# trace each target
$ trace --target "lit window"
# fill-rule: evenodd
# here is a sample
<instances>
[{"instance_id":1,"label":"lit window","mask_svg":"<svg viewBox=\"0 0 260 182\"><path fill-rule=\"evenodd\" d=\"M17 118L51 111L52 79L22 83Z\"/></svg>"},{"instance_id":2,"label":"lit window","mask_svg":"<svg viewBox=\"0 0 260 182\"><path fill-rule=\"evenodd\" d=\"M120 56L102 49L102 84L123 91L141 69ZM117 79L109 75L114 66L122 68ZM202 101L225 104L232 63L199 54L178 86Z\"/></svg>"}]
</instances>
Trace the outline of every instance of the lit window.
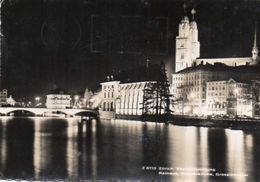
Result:
<instances>
[{"instance_id":1,"label":"lit window","mask_svg":"<svg viewBox=\"0 0 260 182\"><path fill-rule=\"evenodd\" d=\"M106 102L104 102L103 105L103 111L106 111Z\"/></svg>"},{"instance_id":2,"label":"lit window","mask_svg":"<svg viewBox=\"0 0 260 182\"><path fill-rule=\"evenodd\" d=\"M113 102L111 102L110 110L113 111L114 110L113 106Z\"/></svg>"}]
</instances>

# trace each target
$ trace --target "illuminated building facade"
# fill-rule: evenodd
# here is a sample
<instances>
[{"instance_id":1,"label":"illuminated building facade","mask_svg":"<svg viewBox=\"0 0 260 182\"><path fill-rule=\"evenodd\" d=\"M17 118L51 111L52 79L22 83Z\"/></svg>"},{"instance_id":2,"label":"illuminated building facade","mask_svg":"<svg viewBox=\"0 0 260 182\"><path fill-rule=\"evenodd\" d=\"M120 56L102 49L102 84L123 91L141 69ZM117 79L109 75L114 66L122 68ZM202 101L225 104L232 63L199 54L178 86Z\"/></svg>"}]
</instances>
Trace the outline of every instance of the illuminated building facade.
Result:
<instances>
[{"instance_id":1,"label":"illuminated building facade","mask_svg":"<svg viewBox=\"0 0 260 182\"><path fill-rule=\"evenodd\" d=\"M252 55L251 57L219 58L199 58L200 56L200 43L198 39L198 29L196 21L194 19L195 11L194 8L191 12L191 13L193 17L191 21L189 20L188 16L184 16L180 22L179 24L178 35L176 38L176 43L175 68L175 72L178 72L189 67L200 64L210 64L221 63L225 64L229 66L254 65L258 64L259 60L258 54L257 39L257 29L255 29L254 40L252 51Z\"/></svg>"},{"instance_id":2,"label":"illuminated building facade","mask_svg":"<svg viewBox=\"0 0 260 182\"><path fill-rule=\"evenodd\" d=\"M234 116L238 115L243 116L251 116L252 118L252 112L253 104L252 106L251 88L250 84L245 83L237 82L233 79L228 79L230 80L221 81L217 81L207 82L206 92L207 94L206 100L207 112L210 115L230 115Z\"/></svg>"},{"instance_id":3,"label":"illuminated building facade","mask_svg":"<svg viewBox=\"0 0 260 182\"><path fill-rule=\"evenodd\" d=\"M142 113L142 108L144 89L145 85L149 82L142 82L122 83L121 85L120 81L107 81L109 82L105 82L101 83L102 88L101 93L102 97L100 107L100 117L106 119L114 118L116 114L117 115L141 115Z\"/></svg>"},{"instance_id":4,"label":"illuminated building facade","mask_svg":"<svg viewBox=\"0 0 260 182\"><path fill-rule=\"evenodd\" d=\"M234 108L232 109L234 105L227 105L231 103L232 99L230 94L223 90L210 90L214 84L225 85L229 85L230 89L232 84L228 82L232 77L238 87L245 83L251 83L251 80L254 80L260 76L259 71L259 61L257 43L257 30L255 30L254 41L251 57L233 58L198 58L200 55L200 44L198 40L198 29L194 17L195 11L192 10L193 17L191 23L186 15L179 24L179 31L176 40L175 72L172 76L171 92L176 100L176 104L173 109L176 114L194 115L223 114L228 114L230 115L234 113ZM241 92L245 92L246 94L238 97L238 101L236 107L243 108L247 107L247 112L239 112L236 108L236 114L252 116L252 103L243 101L243 99L247 94L251 94L248 89L241 87ZM251 88L251 84L246 86ZM240 80L237 82L234 80ZM213 101L218 103L212 103Z\"/></svg>"},{"instance_id":5,"label":"illuminated building facade","mask_svg":"<svg viewBox=\"0 0 260 182\"><path fill-rule=\"evenodd\" d=\"M115 110L117 106L116 105L116 100L118 96L120 88L120 82L118 81L113 81L113 79L111 79L111 81L101 83L101 102L99 110L101 118L106 119L114 118L115 116Z\"/></svg>"},{"instance_id":6,"label":"illuminated building facade","mask_svg":"<svg viewBox=\"0 0 260 182\"><path fill-rule=\"evenodd\" d=\"M260 80L253 80L252 83L252 92L253 108L253 117L258 118L260 118Z\"/></svg>"},{"instance_id":7,"label":"illuminated building facade","mask_svg":"<svg viewBox=\"0 0 260 182\"><path fill-rule=\"evenodd\" d=\"M196 21L193 18L191 22L190 22L188 17L184 16L179 25L179 32L177 37L176 38L176 54L175 58L176 60L176 64L175 71L177 72L188 67L192 66L193 62L200 56L200 43L198 40L198 30ZM193 8L192 12L194 18L195 10Z\"/></svg>"},{"instance_id":8,"label":"illuminated building facade","mask_svg":"<svg viewBox=\"0 0 260 182\"><path fill-rule=\"evenodd\" d=\"M71 95L62 90L58 89L54 90L53 90L48 94L46 96L46 107L50 109L61 109L70 108L72 105L72 100Z\"/></svg>"},{"instance_id":9,"label":"illuminated building facade","mask_svg":"<svg viewBox=\"0 0 260 182\"><path fill-rule=\"evenodd\" d=\"M120 84L120 88L119 97L117 100L117 103L116 114L125 115L141 115L142 113L142 107L145 84L146 86L147 82L146 82L135 82L137 83L132 83Z\"/></svg>"}]
</instances>

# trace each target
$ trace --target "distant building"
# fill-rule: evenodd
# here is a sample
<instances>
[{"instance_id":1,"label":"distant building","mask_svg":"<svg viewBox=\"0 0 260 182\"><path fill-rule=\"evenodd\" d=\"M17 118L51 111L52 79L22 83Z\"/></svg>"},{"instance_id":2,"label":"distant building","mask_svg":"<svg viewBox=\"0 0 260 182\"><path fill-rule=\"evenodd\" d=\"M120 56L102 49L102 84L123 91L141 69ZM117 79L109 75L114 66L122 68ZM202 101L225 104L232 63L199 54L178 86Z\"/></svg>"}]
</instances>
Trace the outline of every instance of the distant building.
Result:
<instances>
[{"instance_id":1,"label":"distant building","mask_svg":"<svg viewBox=\"0 0 260 182\"><path fill-rule=\"evenodd\" d=\"M7 104L13 106L17 105L16 104L16 102L12 96L11 94L6 100Z\"/></svg>"},{"instance_id":2,"label":"distant building","mask_svg":"<svg viewBox=\"0 0 260 182\"><path fill-rule=\"evenodd\" d=\"M50 91L46 96L46 107L50 109L63 109L72 107L72 100L71 95L62 90L58 89L57 89Z\"/></svg>"},{"instance_id":3,"label":"distant building","mask_svg":"<svg viewBox=\"0 0 260 182\"><path fill-rule=\"evenodd\" d=\"M8 92L7 89L3 89L0 93L0 106L7 105Z\"/></svg>"}]
</instances>

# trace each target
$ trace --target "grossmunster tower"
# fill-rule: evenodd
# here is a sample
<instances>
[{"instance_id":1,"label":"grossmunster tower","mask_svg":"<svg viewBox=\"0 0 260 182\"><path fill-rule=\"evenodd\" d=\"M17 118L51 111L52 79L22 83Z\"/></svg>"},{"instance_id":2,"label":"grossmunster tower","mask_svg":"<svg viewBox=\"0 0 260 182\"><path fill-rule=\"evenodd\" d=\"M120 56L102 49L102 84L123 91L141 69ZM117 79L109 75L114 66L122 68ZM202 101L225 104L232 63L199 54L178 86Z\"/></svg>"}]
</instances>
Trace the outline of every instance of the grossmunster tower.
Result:
<instances>
[{"instance_id":1,"label":"grossmunster tower","mask_svg":"<svg viewBox=\"0 0 260 182\"><path fill-rule=\"evenodd\" d=\"M176 38L176 54L175 59L176 63L175 64L175 72L177 72L191 66L200 55L200 43L198 40L198 30L196 21L194 20L194 16L196 12L193 8L191 12L192 14L192 21L190 22L188 17L184 16L179 25L179 34Z\"/></svg>"}]
</instances>

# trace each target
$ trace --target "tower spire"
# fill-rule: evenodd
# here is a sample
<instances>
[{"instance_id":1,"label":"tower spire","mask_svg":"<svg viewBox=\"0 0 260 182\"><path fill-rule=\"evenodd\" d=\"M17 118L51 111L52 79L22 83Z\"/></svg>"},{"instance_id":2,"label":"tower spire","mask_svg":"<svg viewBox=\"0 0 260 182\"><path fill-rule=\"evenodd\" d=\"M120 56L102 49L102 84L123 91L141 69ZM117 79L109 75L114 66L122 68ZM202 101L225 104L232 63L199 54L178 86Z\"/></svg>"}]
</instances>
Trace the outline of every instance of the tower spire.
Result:
<instances>
[{"instance_id":1,"label":"tower spire","mask_svg":"<svg viewBox=\"0 0 260 182\"><path fill-rule=\"evenodd\" d=\"M196 12L197 11L193 8L191 11L192 17L193 22L195 18L194 19Z\"/></svg>"},{"instance_id":2,"label":"tower spire","mask_svg":"<svg viewBox=\"0 0 260 182\"><path fill-rule=\"evenodd\" d=\"M255 61L258 56L258 52L257 41L257 20L255 24L254 40L252 51L252 59Z\"/></svg>"},{"instance_id":3,"label":"tower spire","mask_svg":"<svg viewBox=\"0 0 260 182\"><path fill-rule=\"evenodd\" d=\"M184 17L186 15L186 11L187 7L186 3L183 3L183 5Z\"/></svg>"}]
</instances>

